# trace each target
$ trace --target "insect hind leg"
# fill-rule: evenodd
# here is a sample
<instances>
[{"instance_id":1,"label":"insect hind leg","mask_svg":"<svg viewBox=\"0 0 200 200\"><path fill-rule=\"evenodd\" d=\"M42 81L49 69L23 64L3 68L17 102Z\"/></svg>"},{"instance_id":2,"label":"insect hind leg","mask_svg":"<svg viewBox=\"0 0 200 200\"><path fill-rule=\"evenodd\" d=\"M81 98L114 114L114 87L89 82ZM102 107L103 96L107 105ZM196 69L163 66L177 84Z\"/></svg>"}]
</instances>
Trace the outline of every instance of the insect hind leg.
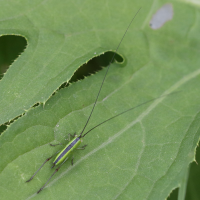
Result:
<instances>
[{"instance_id":1,"label":"insect hind leg","mask_svg":"<svg viewBox=\"0 0 200 200\"><path fill-rule=\"evenodd\" d=\"M33 175L31 178L26 181L26 182L30 182L34 177L40 170L45 164L47 162L55 155L60 151L57 152L50 157L45 160L44 162Z\"/></svg>"},{"instance_id":2,"label":"insect hind leg","mask_svg":"<svg viewBox=\"0 0 200 200\"><path fill-rule=\"evenodd\" d=\"M37 194L41 192L51 179L54 175L57 171L58 173L58 171L61 167L66 161L68 158L66 158L61 164L58 168L56 168L52 175L50 177L46 182L37 192Z\"/></svg>"}]
</instances>

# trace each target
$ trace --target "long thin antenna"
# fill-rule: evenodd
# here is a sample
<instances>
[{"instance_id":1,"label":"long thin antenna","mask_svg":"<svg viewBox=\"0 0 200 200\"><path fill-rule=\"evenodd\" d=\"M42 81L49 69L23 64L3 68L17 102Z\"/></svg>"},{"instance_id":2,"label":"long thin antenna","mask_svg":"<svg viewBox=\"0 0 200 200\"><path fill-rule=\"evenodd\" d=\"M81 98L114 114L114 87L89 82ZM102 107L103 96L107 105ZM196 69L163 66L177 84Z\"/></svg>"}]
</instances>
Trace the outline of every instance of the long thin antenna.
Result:
<instances>
[{"instance_id":1,"label":"long thin antenna","mask_svg":"<svg viewBox=\"0 0 200 200\"><path fill-rule=\"evenodd\" d=\"M82 135L84 131L87 126L92 114L95 107L100 93L105 80L107 74L111 64L113 61L118 49L119 49L120 46L122 41L123 41L124 38L130 26L137 15L141 8L141 6L139 9L132 19L127 28L120 42L117 47L113 56L109 64L105 74L99 90L95 101L92 109L90 114L84 127L82 131L83 132L81 132L79 137L82 137Z\"/></svg>"},{"instance_id":2,"label":"long thin antenna","mask_svg":"<svg viewBox=\"0 0 200 200\"><path fill-rule=\"evenodd\" d=\"M86 133L88 133L99 126L110 120L123 114L127 112L135 109L141 106L151 102L157 99L162 98L166 96L174 94L179 92L181 91L176 91L178 92L174 92L164 95L163 95L159 97L157 97L142 103L134 107L130 108L129 109L122 112L106 120L95 126L85 133L82 137L86 137L84 136L88 134Z\"/></svg>"}]
</instances>

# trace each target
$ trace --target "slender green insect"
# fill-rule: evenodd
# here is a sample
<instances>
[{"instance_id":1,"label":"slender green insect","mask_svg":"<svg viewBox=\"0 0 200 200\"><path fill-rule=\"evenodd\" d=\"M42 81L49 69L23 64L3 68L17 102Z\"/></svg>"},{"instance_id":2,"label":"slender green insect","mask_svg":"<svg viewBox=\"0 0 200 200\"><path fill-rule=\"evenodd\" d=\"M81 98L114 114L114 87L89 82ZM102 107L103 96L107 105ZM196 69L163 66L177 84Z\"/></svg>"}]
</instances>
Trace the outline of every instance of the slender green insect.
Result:
<instances>
[{"instance_id":1,"label":"slender green insect","mask_svg":"<svg viewBox=\"0 0 200 200\"><path fill-rule=\"evenodd\" d=\"M70 142L66 145L63 150L60 151L60 153L57 152L58 154L53 162L53 164L52 168L57 165L59 165L59 167L55 169L55 170L48 180L47 181L37 192L37 193L41 192L50 180L54 175L60 168L65 162L69 157L70 153L73 152L74 149L86 149L84 148L88 145L81 146L83 147L78 148L80 144L81 144L83 139L89 132L108 121L123 114L136 108L146 104L155 100L163 97L168 95L164 95L160 97L155 98L140 104L136 106L122 112L104 121L92 128L88 131L85 134L84 131L85 129L88 124L95 107L100 93L103 85L110 66L110 64L109 65L105 74L99 90L95 101L92 109L84 127L80 134L81 135L73 135L69 134L69 140ZM140 10L142 8L140 8L132 19L127 28L120 42L117 47L113 56L110 63L114 60L114 58L118 49L128 30L133 21ZM27 182L31 181L34 177L44 165L47 162L53 157L55 156L55 154L53 155L45 160L45 161L41 166L33 175L30 179L25 182ZM75 137L70 141L70 136ZM73 159L72 157L71 163L73 166ZM50 146L56 146L54 145L50 144L52 145Z\"/></svg>"}]
</instances>

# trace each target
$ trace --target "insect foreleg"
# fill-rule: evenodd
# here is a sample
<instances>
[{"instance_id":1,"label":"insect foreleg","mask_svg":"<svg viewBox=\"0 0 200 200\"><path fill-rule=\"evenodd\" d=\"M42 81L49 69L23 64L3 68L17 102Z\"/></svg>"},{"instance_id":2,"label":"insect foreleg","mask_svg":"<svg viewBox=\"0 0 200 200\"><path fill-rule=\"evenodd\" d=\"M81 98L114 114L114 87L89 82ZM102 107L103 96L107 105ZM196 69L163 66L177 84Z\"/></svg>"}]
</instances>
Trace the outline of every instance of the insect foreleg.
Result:
<instances>
[{"instance_id":1,"label":"insect foreleg","mask_svg":"<svg viewBox=\"0 0 200 200\"><path fill-rule=\"evenodd\" d=\"M71 136L73 139L76 135L76 131L73 135L69 133L68 136L68 140L71 141Z\"/></svg>"},{"instance_id":2,"label":"insect foreleg","mask_svg":"<svg viewBox=\"0 0 200 200\"><path fill-rule=\"evenodd\" d=\"M71 138L73 138L77 135L76 134L75 132L73 135L69 133L68 136L68 141L71 141ZM55 144L51 144L50 142L50 146L51 146L64 145L61 143Z\"/></svg>"}]
</instances>

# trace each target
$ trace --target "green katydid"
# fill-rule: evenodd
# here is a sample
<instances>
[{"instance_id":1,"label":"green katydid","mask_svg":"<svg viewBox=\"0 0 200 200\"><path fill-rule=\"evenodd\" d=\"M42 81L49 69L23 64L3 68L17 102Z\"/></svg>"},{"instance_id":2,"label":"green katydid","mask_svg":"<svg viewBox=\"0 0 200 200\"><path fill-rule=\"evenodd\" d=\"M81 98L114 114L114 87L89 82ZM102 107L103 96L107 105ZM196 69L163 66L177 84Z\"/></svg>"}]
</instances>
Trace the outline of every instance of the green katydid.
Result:
<instances>
[{"instance_id":1,"label":"green katydid","mask_svg":"<svg viewBox=\"0 0 200 200\"><path fill-rule=\"evenodd\" d=\"M58 153L57 151L56 154L58 154L53 162L53 164L52 168L57 165L59 165L59 167L55 169L55 170L53 173L43 186L36 192L38 193L42 191L43 189L54 175L60 168L65 162L69 157L69 156L73 150L78 148L82 142L83 138L91 131L104 123L111 120L112 119L119 116L136 108L146 104L155 100L163 97L168 95L164 95L160 97L155 98L140 104L136 106L122 112L106 120L95 126L85 133L84 134L85 129L88 124L93 112L95 107L100 93L103 85L110 66L110 64L109 65L103 79L95 101L89 116L83 129L79 135L75 135L73 136L74 138ZM132 19L127 28L120 42L117 47L113 56L110 63L111 63L112 63L121 43L125 36L130 26L141 8L140 8ZM53 157L54 157L55 153L54 155L46 159L44 163L41 166L33 175L30 179L25 182L27 182L31 181L38 172L44 165L47 162ZM86 149L84 148L88 145L85 145L78 149ZM71 163L73 166L73 159L72 157ZM54 146L56 145L52 145L50 146ZM70 134L69 137L70 139Z\"/></svg>"}]
</instances>

